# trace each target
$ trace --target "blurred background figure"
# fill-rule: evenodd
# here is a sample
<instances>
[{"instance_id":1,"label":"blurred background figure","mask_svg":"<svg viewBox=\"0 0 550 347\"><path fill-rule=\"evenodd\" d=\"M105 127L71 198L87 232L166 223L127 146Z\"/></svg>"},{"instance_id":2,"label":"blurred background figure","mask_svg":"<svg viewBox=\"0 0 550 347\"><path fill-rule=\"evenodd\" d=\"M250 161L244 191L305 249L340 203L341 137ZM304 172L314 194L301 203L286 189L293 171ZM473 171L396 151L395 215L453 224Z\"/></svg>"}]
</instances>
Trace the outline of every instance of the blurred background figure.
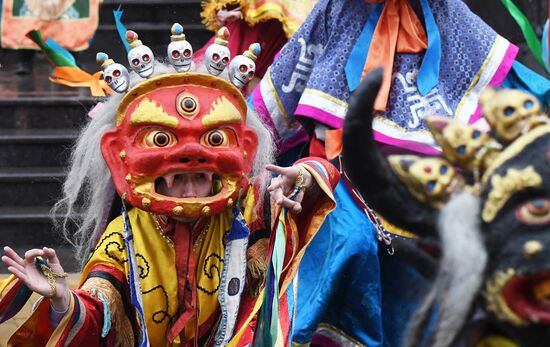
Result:
<instances>
[{"instance_id":1,"label":"blurred background figure","mask_svg":"<svg viewBox=\"0 0 550 347\"><path fill-rule=\"evenodd\" d=\"M256 85L263 76L277 53L305 20L317 2L317 0L292 1L286 0L259 0L223 1L209 0L202 3L203 10L201 14L203 22L208 29L215 32L224 25L229 29L230 37L228 46L232 57L242 53L249 48L250 44L257 42L260 43L262 52L256 63L256 72L255 77L248 86L248 90L252 91ZM207 47L214 42L215 36L194 54L195 63L201 64Z\"/></svg>"},{"instance_id":2,"label":"blurred background figure","mask_svg":"<svg viewBox=\"0 0 550 347\"><path fill-rule=\"evenodd\" d=\"M4 0L2 4L2 11L1 22L2 28L0 41L2 48L18 50L18 61L15 73L20 74L27 74L32 73L34 52L39 48L31 40L25 37L26 32L36 29L40 30L45 37L52 38L62 46L73 52L78 52L88 48L89 44L98 26L99 7L103 0Z\"/></svg>"}]
</instances>

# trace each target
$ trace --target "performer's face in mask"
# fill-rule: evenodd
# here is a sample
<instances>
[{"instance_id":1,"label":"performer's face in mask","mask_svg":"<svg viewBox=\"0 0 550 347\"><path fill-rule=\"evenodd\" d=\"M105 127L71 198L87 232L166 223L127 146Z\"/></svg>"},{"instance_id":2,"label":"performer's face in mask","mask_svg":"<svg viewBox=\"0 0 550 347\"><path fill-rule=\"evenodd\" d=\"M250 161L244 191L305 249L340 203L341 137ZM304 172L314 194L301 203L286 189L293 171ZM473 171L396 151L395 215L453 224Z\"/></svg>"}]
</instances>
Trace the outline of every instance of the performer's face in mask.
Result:
<instances>
[{"instance_id":1,"label":"performer's face in mask","mask_svg":"<svg viewBox=\"0 0 550 347\"><path fill-rule=\"evenodd\" d=\"M146 81L127 93L119 107L116 129L108 132L103 136L101 145L103 154L111 172L118 192L130 204L147 211L174 217L196 218L220 213L233 205L242 189L246 189L256 150L257 138L255 132L246 126L246 104L239 91L225 81L211 76L190 75L188 83L184 83L181 76L174 75Z\"/></svg>"},{"instance_id":2,"label":"performer's face in mask","mask_svg":"<svg viewBox=\"0 0 550 347\"><path fill-rule=\"evenodd\" d=\"M165 176L162 180L158 180L156 191L160 194L167 196L178 198L185 198L206 197L212 195L212 183L213 173L211 172L204 171L200 172L188 173Z\"/></svg>"}]
</instances>

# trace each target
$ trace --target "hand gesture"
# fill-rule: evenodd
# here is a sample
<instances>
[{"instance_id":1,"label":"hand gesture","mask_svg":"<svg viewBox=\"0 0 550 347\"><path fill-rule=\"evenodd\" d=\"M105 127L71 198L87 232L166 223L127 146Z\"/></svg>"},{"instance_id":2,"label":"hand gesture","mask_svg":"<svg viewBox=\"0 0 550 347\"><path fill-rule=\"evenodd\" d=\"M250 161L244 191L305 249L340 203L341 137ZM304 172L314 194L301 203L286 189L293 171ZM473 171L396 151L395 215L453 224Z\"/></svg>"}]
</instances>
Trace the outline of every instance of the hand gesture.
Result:
<instances>
[{"instance_id":1,"label":"hand gesture","mask_svg":"<svg viewBox=\"0 0 550 347\"><path fill-rule=\"evenodd\" d=\"M31 290L45 297L51 298L53 308L59 312L65 312L69 306L70 292L65 278L65 274L59 262L54 249L45 247L42 249L32 249L26 252L23 260L14 250L9 247L4 247L5 255L1 259L8 267L8 271L17 277ZM44 272L40 271L35 260L38 256L42 257L55 276L55 290L53 288Z\"/></svg>"},{"instance_id":2,"label":"hand gesture","mask_svg":"<svg viewBox=\"0 0 550 347\"><path fill-rule=\"evenodd\" d=\"M313 179L310 173L305 169L299 165L288 167L282 167L274 165L267 165L266 169L279 175L271 180L271 184L267 189L276 203L291 210L292 212L297 213L301 212L302 208L301 202L302 202L304 195L304 190L313 184Z\"/></svg>"}]
</instances>

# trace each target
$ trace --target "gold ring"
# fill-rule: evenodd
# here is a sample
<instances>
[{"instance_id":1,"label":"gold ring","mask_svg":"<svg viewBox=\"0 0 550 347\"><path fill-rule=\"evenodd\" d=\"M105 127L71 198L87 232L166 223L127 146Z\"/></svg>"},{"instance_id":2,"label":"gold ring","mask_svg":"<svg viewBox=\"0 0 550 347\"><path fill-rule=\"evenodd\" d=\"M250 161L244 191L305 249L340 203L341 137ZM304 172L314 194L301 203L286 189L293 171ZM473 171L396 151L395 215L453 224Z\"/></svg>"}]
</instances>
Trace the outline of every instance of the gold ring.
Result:
<instances>
[{"instance_id":1,"label":"gold ring","mask_svg":"<svg viewBox=\"0 0 550 347\"><path fill-rule=\"evenodd\" d=\"M304 191L311 186L305 186L305 170L302 165L296 165L296 166L298 170L298 175L295 181L295 183L294 187L302 191Z\"/></svg>"}]
</instances>

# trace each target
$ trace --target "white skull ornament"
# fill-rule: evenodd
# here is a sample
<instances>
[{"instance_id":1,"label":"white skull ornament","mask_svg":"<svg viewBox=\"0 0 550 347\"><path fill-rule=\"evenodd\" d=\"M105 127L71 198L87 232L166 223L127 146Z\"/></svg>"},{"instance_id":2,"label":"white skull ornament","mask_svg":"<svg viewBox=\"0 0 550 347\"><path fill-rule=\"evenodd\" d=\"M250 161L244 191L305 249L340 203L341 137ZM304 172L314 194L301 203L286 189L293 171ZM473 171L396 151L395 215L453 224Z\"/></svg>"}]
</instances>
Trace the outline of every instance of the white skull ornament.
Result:
<instances>
[{"instance_id":1,"label":"white skull ornament","mask_svg":"<svg viewBox=\"0 0 550 347\"><path fill-rule=\"evenodd\" d=\"M122 64L116 63L111 59L110 60L106 53L100 52L96 56L96 61L100 64L103 71L103 78L106 84L113 90L118 93L125 93L128 89L130 85L129 80L129 74L127 69Z\"/></svg>"},{"instance_id":2,"label":"white skull ornament","mask_svg":"<svg viewBox=\"0 0 550 347\"><path fill-rule=\"evenodd\" d=\"M249 46L249 49L242 54L235 57L231 62L229 68L229 79L237 88L242 89L254 76L256 68L255 62L261 50L259 43L254 43Z\"/></svg>"},{"instance_id":3,"label":"white skull ornament","mask_svg":"<svg viewBox=\"0 0 550 347\"><path fill-rule=\"evenodd\" d=\"M168 46L167 51L167 55L170 62L177 72L186 72L190 70L192 65L192 61L193 51L191 44L186 40L186 36L183 33L183 27L178 23L174 23L171 29L171 42Z\"/></svg>"},{"instance_id":4,"label":"white skull ornament","mask_svg":"<svg viewBox=\"0 0 550 347\"><path fill-rule=\"evenodd\" d=\"M215 43L211 44L206 50L204 59L206 67L209 73L213 75L217 76L222 73L225 68L228 64L230 59L230 52L227 46L229 37L229 30L225 27L221 27L218 31L216 35Z\"/></svg>"},{"instance_id":5,"label":"white skull ornament","mask_svg":"<svg viewBox=\"0 0 550 347\"><path fill-rule=\"evenodd\" d=\"M129 44L131 49L128 53L128 60L131 69L137 73L140 77L144 78L148 78L153 74L154 68L154 57L153 53L150 48L142 44L142 42L138 39L138 35L134 31L128 30L126 33L126 39Z\"/></svg>"}]
</instances>

